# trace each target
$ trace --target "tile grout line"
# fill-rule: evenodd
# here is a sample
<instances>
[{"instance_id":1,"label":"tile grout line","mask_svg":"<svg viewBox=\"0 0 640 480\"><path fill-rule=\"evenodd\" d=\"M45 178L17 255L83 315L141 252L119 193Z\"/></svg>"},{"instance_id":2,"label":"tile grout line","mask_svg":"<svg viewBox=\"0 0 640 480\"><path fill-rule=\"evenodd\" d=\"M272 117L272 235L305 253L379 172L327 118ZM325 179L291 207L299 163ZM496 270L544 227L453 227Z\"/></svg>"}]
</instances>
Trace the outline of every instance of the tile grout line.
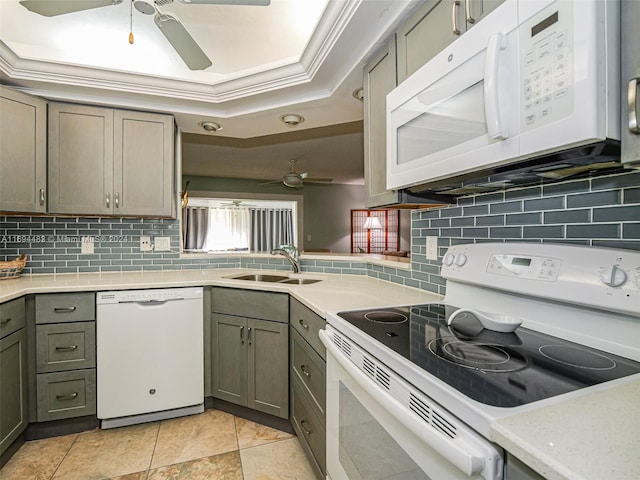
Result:
<instances>
[{"instance_id":1,"label":"tile grout line","mask_svg":"<svg viewBox=\"0 0 640 480\"><path fill-rule=\"evenodd\" d=\"M77 433L74 440L69 447L67 451L58 464L55 469L50 478L50 480L53 480L57 472L60 468L60 467L69 454L71 450L80 437L81 433Z\"/></svg>"}]
</instances>

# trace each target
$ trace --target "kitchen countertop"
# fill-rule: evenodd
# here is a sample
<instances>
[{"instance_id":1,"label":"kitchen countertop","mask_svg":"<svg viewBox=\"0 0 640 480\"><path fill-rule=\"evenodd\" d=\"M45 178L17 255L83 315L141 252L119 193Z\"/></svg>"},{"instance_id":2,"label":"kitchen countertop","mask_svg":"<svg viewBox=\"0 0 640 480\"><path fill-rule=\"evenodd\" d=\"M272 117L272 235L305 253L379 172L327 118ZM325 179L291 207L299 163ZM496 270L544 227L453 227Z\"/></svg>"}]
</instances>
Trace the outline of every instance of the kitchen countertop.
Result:
<instances>
[{"instance_id":1,"label":"kitchen countertop","mask_svg":"<svg viewBox=\"0 0 640 480\"><path fill-rule=\"evenodd\" d=\"M590 394L496 421L491 427L491 439L549 480L634 480L640 478L640 386L640 379L610 388L602 389Z\"/></svg>"},{"instance_id":2,"label":"kitchen countertop","mask_svg":"<svg viewBox=\"0 0 640 480\"><path fill-rule=\"evenodd\" d=\"M195 286L219 286L289 293L324 318L327 311L394 305L403 305L436 302L442 299L440 295L363 275L349 275L314 273L293 274L286 271L239 269L208 270L92 273L37 275L26 275L19 278L0 282L0 302L4 302L27 294L160 288ZM297 277L322 279L321 282L305 285L280 284L269 282L258 282L232 279L227 277L250 272L281 274Z\"/></svg>"},{"instance_id":3,"label":"kitchen countertop","mask_svg":"<svg viewBox=\"0 0 640 480\"><path fill-rule=\"evenodd\" d=\"M598 480L608 478L619 480L640 478L640 409L640 379L611 388L598 390L593 393L497 421L491 427L491 439L550 480ZM53 275L29 275L0 282L0 303L26 294L199 286L220 286L288 293L306 305L319 315L325 318L328 311L437 302L443 299L439 295L366 276L311 273L294 274L284 271L258 271L262 273L286 274L292 277L317 278L322 282L305 285L295 285L237 280L226 277L257 271L248 269L222 269L181 271L61 274Z\"/></svg>"}]
</instances>

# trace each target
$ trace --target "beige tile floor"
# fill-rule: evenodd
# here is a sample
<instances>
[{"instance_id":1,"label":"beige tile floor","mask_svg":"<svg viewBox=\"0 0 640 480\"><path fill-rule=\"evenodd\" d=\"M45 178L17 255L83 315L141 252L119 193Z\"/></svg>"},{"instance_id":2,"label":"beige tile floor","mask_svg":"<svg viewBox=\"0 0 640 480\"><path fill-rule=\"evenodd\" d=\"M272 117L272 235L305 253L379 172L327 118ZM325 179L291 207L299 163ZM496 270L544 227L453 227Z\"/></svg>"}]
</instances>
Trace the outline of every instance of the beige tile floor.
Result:
<instances>
[{"instance_id":1,"label":"beige tile floor","mask_svg":"<svg viewBox=\"0 0 640 480\"><path fill-rule=\"evenodd\" d=\"M295 436L216 410L207 410L202 414L157 422L105 430L97 430L25 443L0 472L0 480L248 480L315 480L312 470Z\"/></svg>"}]
</instances>

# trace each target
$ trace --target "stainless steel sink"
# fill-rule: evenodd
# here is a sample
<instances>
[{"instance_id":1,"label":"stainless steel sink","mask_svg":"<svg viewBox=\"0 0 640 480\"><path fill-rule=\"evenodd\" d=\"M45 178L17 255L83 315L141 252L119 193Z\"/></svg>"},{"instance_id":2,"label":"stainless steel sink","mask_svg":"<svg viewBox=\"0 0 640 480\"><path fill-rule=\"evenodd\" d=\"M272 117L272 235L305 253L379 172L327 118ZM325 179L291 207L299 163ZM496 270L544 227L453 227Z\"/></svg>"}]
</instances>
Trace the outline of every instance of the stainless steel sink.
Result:
<instances>
[{"instance_id":1,"label":"stainless steel sink","mask_svg":"<svg viewBox=\"0 0 640 480\"><path fill-rule=\"evenodd\" d=\"M263 274L257 273L255 274L242 274L242 275L227 277L229 278L239 280L257 281L268 282L280 282L285 280L289 280L289 277L287 276L268 274Z\"/></svg>"},{"instance_id":2,"label":"stainless steel sink","mask_svg":"<svg viewBox=\"0 0 640 480\"><path fill-rule=\"evenodd\" d=\"M319 282L322 281L318 279L300 278L292 278L285 280L284 280L277 283L290 284L305 285Z\"/></svg>"},{"instance_id":3,"label":"stainless steel sink","mask_svg":"<svg viewBox=\"0 0 640 480\"><path fill-rule=\"evenodd\" d=\"M291 278L287 276L270 274L256 273L252 273L250 274L244 274L226 277L230 279L250 281L263 282L280 283L287 284L304 285L316 283L321 281L320 279L300 278Z\"/></svg>"}]
</instances>

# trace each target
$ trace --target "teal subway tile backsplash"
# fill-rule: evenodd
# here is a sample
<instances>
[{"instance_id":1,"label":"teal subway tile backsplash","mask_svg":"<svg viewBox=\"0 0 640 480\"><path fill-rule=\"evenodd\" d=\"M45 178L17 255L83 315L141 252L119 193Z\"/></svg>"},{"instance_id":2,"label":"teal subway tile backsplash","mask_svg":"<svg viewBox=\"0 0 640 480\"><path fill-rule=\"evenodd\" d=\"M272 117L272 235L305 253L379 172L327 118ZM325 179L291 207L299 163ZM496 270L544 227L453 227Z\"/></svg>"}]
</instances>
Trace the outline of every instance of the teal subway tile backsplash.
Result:
<instances>
[{"instance_id":1,"label":"teal subway tile backsplash","mask_svg":"<svg viewBox=\"0 0 640 480\"><path fill-rule=\"evenodd\" d=\"M301 265L303 272L367 275L441 294L445 294L445 283L440 274L441 260L449 246L468 243L495 242L550 242L636 250L640 251L640 172L625 173L477 195L460 197L455 205L429 210L412 211L411 230L411 270L369 264L361 261L303 259ZM180 256L180 225L178 220L162 219L143 219L0 216L0 260L11 260L21 253L30 255L24 274L39 274L114 271L148 271L233 268L266 269L290 271L291 267L284 258L235 256L186 258ZM171 252L139 252L139 240L142 235L170 237ZM426 236L438 236L438 259L429 261L426 256ZM81 236L95 236L94 254L81 254Z\"/></svg>"}]
</instances>

